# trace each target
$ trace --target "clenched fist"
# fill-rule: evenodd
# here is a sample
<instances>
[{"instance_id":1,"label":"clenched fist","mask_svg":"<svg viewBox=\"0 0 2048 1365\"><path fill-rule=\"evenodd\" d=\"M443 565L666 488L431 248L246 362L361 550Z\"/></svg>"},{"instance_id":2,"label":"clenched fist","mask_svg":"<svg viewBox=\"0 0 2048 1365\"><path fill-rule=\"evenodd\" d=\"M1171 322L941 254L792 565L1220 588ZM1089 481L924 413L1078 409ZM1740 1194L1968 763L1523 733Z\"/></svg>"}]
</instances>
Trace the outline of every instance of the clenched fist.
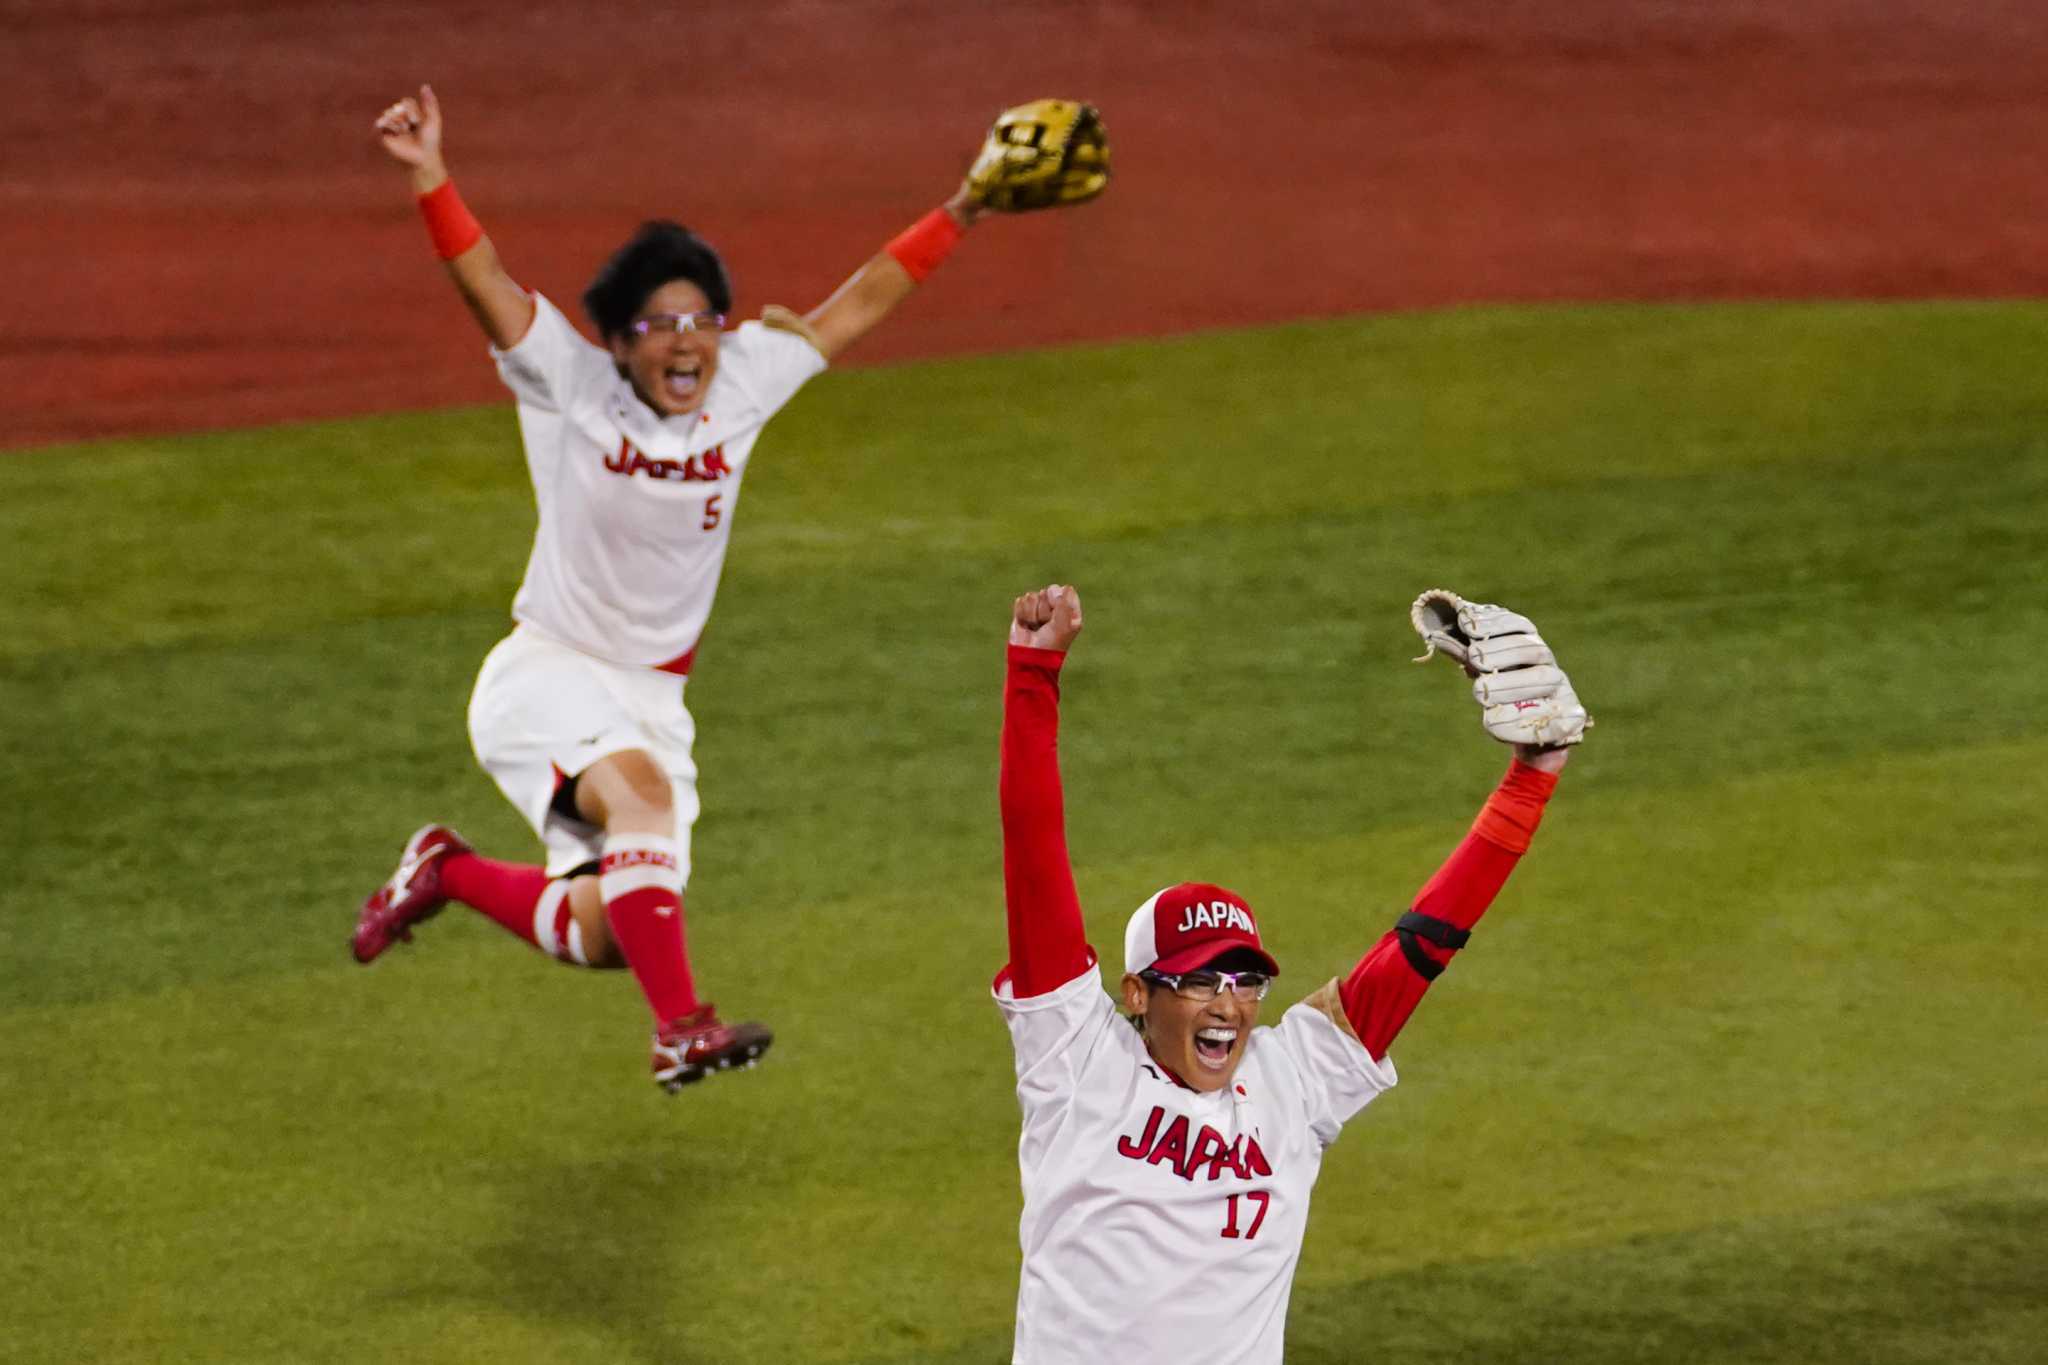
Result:
<instances>
[{"instance_id":1,"label":"clenched fist","mask_svg":"<svg viewBox=\"0 0 2048 1365\"><path fill-rule=\"evenodd\" d=\"M1079 592L1070 585L1052 584L1043 589L1026 593L1015 599L1009 638L1010 644L1065 652L1084 626Z\"/></svg>"}]
</instances>

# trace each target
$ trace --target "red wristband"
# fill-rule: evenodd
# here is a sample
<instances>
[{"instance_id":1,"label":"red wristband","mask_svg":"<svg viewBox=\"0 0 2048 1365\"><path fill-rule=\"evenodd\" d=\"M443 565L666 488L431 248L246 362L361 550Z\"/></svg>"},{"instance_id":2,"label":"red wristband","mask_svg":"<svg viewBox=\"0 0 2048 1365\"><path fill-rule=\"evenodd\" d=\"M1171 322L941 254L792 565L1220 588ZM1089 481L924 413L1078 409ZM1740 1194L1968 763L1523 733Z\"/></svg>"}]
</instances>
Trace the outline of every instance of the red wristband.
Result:
<instances>
[{"instance_id":1,"label":"red wristband","mask_svg":"<svg viewBox=\"0 0 2048 1365\"><path fill-rule=\"evenodd\" d=\"M460 196L451 180L444 180L438 187L418 196L418 205L438 256L444 261L451 261L473 248L484 236L483 230Z\"/></svg>"},{"instance_id":2,"label":"red wristband","mask_svg":"<svg viewBox=\"0 0 2048 1365\"><path fill-rule=\"evenodd\" d=\"M944 260L961 238L962 228L943 207L930 212L890 241L884 249L901 265L914 281L921 282Z\"/></svg>"}]
</instances>

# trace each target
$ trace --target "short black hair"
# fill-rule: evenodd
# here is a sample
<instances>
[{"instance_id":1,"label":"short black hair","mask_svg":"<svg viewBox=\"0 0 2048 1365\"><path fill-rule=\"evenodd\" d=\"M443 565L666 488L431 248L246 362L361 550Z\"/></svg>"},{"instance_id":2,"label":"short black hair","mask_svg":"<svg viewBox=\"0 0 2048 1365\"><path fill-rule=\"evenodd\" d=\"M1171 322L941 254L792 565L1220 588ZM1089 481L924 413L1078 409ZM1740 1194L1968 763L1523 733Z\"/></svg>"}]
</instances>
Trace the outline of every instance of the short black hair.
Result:
<instances>
[{"instance_id":1,"label":"short black hair","mask_svg":"<svg viewBox=\"0 0 2048 1365\"><path fill-rule=\"evenodd\" d=\"M625 333L650 295L672 280L687 280L705 293L714 312L730 313L733 293L724 264L714 248L683 226L668 220L648 221L601 267L583 296L583 308L607 340Z\"/></svg>"}]
</instances>

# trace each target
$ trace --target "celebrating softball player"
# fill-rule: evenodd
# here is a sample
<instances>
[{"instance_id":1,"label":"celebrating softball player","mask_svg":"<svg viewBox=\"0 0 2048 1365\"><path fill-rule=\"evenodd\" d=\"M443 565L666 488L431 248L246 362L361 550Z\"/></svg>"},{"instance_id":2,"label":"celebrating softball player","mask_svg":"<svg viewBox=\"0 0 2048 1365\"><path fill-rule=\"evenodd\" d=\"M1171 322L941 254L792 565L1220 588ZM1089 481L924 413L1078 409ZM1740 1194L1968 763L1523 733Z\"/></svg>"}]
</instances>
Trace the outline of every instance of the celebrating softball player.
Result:
<instances>
[{"instance_id":1,"label":"celebrating softball player","mask_svg":"<svg viewBox=\"0 0 2048 1365\"><path fill-rule=\"evenodd\" d=\"M411 837L391 878L364 902L351 942L355 958L368 964L452 899L477 909L543 952L582 967L630 967L654 1013L653 1078L669 1091L723 1068L752 1064L772 1039L759 1023L727 1023L697 993L685 948L683 898L698 803L685 686L714 597L749 457L764 424L811 378L908 298L983 213L1054 207L1091 199L1108 180L1108 148L1095 110L1074 102L1043 100L1003 113L959 191L894 239L808 315L774 307L728 331L733 293L718 254L675 222L648 222L598 271L582 302L603 343L589 343L550 301L519 286L457 193L443 158L443 114L429 87L388 107L374 123L386 151L407 170L431 239L513 393L539 516L534 548L512 609L516 627L486 658L469 704L469 731L478 759L545 844L544 867L484 859L448 827L430 824Z\"/></svg>"},{"instance_id":2,"label":"celebrating softball player","mask_svg":"<svg viewBox=\"0 0 2048 1365\"><path fill-rule=\"evenodd\" d=\"M1388 1049L1431 982L1460 947L1528 846L1561 770L1589 720L1545 644L1525 617L1437 590L1420 597L1410 615L1426 642L1467 667L1490 735L1515 745L1515 758L1468 834L1391 929L1346 975L1318 985L1270 1026L1258 1026L1260 1006L1280 968L1262 945L1257 915L1241 896L1215 885L1187 883L1164 888L1140 905L1127 924L1119 995L1129 1025L1102 987L1084 929L1068 859L1057 751L1059 673L1083 622L1078 593L1058 584L1015 600L1009 637L1000 786L1010 960L993 985L1013 1040L1021 1108L1022 1259L1013 1360L1034 1365L1156 1361L1190 1365L1281 1361L1287 1302L1322 1156L1346 1122L1397 1080Z\"/></svg>"}]
</instances>

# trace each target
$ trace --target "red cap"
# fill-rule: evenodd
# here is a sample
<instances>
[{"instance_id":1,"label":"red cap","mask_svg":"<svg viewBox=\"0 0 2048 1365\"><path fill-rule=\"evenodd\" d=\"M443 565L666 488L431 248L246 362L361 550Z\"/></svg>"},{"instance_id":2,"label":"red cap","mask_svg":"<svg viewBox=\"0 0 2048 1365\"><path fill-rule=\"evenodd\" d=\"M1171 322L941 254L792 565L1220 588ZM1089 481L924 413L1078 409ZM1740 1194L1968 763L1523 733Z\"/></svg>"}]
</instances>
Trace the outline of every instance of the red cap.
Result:
<instances>
[{"instance_id":1,"label":"red cap","mask_svg":"<svg viewBox=\"0 0 2048 1365\"><path fill-rule=\"evenodd\" d=\"M1183 883L1163 889L1138 908L1129 921L1126 933L1126 971L1134 974L1147 969L1175 974L1202 968L1227 952L1242 949L1258 955L1266 971L1277 976L1279 968L1262 946L1254 914L1241 895L1211 884Z\"/></svg>"}]
</instances>

